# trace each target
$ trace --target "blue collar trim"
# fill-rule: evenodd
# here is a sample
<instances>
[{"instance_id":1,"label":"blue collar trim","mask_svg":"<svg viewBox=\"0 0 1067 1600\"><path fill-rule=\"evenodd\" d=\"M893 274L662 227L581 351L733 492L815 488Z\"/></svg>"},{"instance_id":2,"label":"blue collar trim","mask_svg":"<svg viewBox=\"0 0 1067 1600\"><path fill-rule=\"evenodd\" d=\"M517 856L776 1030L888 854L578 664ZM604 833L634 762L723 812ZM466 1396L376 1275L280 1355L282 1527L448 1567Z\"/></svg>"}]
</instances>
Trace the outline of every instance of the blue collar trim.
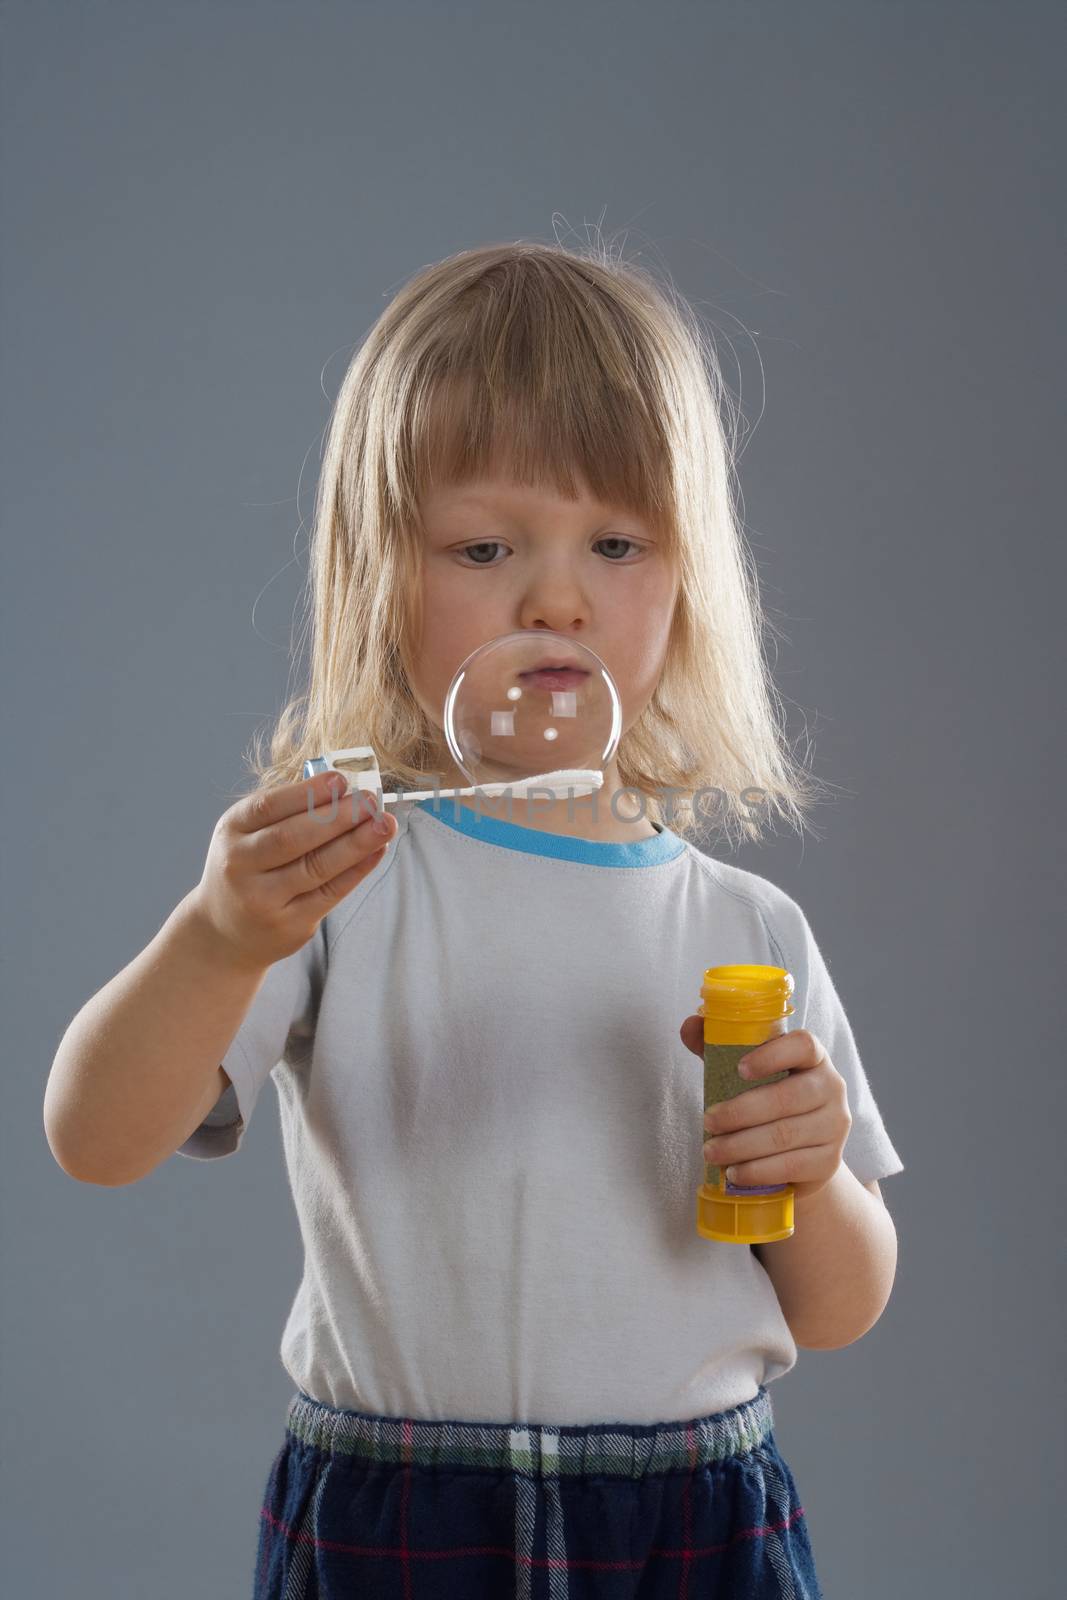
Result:
<instances>
[{"instance_id":1,"label":"blue collar trim","mask_svg":"<svg viewBox=\"0 0 1067 1600\"><path fill-rule=\"evenodd\" d=\"M685 841L662 825L655 837L624 843L593 841L531 829L487 815L450 797L438 797L414 802L415 807L455 830L484 842L525 853L597 866L630 868L657 865L673 859L685 851Z\"/></svg>"}]
</instances>

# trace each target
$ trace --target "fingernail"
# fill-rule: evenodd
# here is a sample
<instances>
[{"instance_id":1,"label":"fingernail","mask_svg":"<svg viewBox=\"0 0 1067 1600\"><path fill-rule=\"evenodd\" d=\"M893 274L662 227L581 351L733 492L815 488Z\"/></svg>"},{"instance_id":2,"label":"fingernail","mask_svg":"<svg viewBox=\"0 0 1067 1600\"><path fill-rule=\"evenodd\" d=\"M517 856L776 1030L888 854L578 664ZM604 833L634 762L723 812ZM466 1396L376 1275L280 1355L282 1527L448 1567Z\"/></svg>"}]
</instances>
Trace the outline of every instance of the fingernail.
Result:
<instances>
[{"instance_id":1,"label":"fingernail","mask_svg":"<svg viewBox=\"0 0 1067 1600\"><path fill-rule=\"evenodd\" d=\"M738 1062L737 1066L738 1074L747 1079L752 1077L752 1069L747 1057Z\"/></svg>"}]
</instances>

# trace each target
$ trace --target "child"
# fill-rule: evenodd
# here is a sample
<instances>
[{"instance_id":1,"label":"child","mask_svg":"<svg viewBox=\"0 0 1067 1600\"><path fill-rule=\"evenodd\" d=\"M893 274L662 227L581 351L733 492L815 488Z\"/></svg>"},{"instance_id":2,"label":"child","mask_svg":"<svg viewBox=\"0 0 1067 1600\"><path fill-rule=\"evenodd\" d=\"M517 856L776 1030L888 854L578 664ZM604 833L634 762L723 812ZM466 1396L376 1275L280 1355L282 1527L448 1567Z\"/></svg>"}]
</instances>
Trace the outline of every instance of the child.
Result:
<instances>
[{"instance_id":1,"label":"child","mask_svg":"<svg viewBox=\"0 0 1067 1600\"><path fill-rule=\"evenodd\" d=\"M818 787L788 756L761 651L758 591L734 513L716 361L687 305L610 255L522 243L470 250L421 271L380 317L342 383L328 436L310 559L314 610L309 695L285 708L251 795L220 819L201 882L183 904L185 975L214 973L217 1035L199 1035L199 1095L159 1110L153 1165L173 1151L201 1161L236 1152L267 1077L274 1078L306 1265L280 1344L295 1389L262 1506L256 1584L258 1600L408 1595L420 1600L699 1594L804 1600L821 1595L795 1482L776 1446L768 1384L786 1373L828 1309L789 1291L790 1320L776 1291L815 1205L851 1204L870 1230L892 1229L874 1180L901 1171L823 957L800 906L771 883L694 847L715 793L723 835L758 839L773 812L800 826ZM374 747L387 792L467 785L442 739L443 698L456 668L477 645L514 630L548 630L590 646L618 684L624 728L599 797L552 801L401 800L373 823L329 794L329 774L300 782L306 758L359 743ZM795 978L792 1075L805 1148L774 1156L766 1131L785 1103L731 1133L750 1184L797 1181L796 1236L768 1248L707 1241L694 1228L701 1169L702 1043L692 1020L705 967L740 961L784 966ZM858 1338L869 1292L842 1335Z\"/></svg>"}]
</instances>

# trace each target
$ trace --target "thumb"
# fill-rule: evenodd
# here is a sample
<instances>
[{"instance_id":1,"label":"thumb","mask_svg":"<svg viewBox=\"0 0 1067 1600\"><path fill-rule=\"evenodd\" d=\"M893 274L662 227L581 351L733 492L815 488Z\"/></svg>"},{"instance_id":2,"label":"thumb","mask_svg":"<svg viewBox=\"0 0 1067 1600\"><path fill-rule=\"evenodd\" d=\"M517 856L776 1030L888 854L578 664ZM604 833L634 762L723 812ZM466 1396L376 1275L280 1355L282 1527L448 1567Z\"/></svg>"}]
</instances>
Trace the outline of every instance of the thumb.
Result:
<instances>
[{"instance_id":1,"label":"thumb","mask_svg":"<svg viewBox=\"0 0 1067 1600\"><path fill-rule=\"evenodd\" d=\"M702 1016L695 1014L686 1018L682 1024L679 1033L682 1043L695 1054L703 1058L704 1050L704 1041L703 1036L704 1020Z\"/></svg>"}]
</instances>

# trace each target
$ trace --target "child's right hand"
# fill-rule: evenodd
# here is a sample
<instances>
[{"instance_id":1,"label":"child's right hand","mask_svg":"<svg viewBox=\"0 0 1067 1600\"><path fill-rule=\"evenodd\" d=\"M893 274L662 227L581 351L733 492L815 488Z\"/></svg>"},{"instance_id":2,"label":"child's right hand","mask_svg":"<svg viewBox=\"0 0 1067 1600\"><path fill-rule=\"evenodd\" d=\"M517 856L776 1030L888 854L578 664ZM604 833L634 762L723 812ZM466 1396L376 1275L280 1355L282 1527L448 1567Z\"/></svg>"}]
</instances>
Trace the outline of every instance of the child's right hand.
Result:
<instances>
[{"instance_id":1,"label":"child's right hand","mask_svg":"<svg viewBox=\"0 0 1067 1600\"><path fill-rule=\"evenodd\" d=\"M301 949L333 907L379 864L396 829L395 819L383 811L387 834L376 833L371 826L373 798L354 791L335 797L331 785L339 775L329 771L306 780L246 796L223 813L215 827L201 881L190 897L194 911L239 967L265 968Z\"/></svg>"}]
</instances>

